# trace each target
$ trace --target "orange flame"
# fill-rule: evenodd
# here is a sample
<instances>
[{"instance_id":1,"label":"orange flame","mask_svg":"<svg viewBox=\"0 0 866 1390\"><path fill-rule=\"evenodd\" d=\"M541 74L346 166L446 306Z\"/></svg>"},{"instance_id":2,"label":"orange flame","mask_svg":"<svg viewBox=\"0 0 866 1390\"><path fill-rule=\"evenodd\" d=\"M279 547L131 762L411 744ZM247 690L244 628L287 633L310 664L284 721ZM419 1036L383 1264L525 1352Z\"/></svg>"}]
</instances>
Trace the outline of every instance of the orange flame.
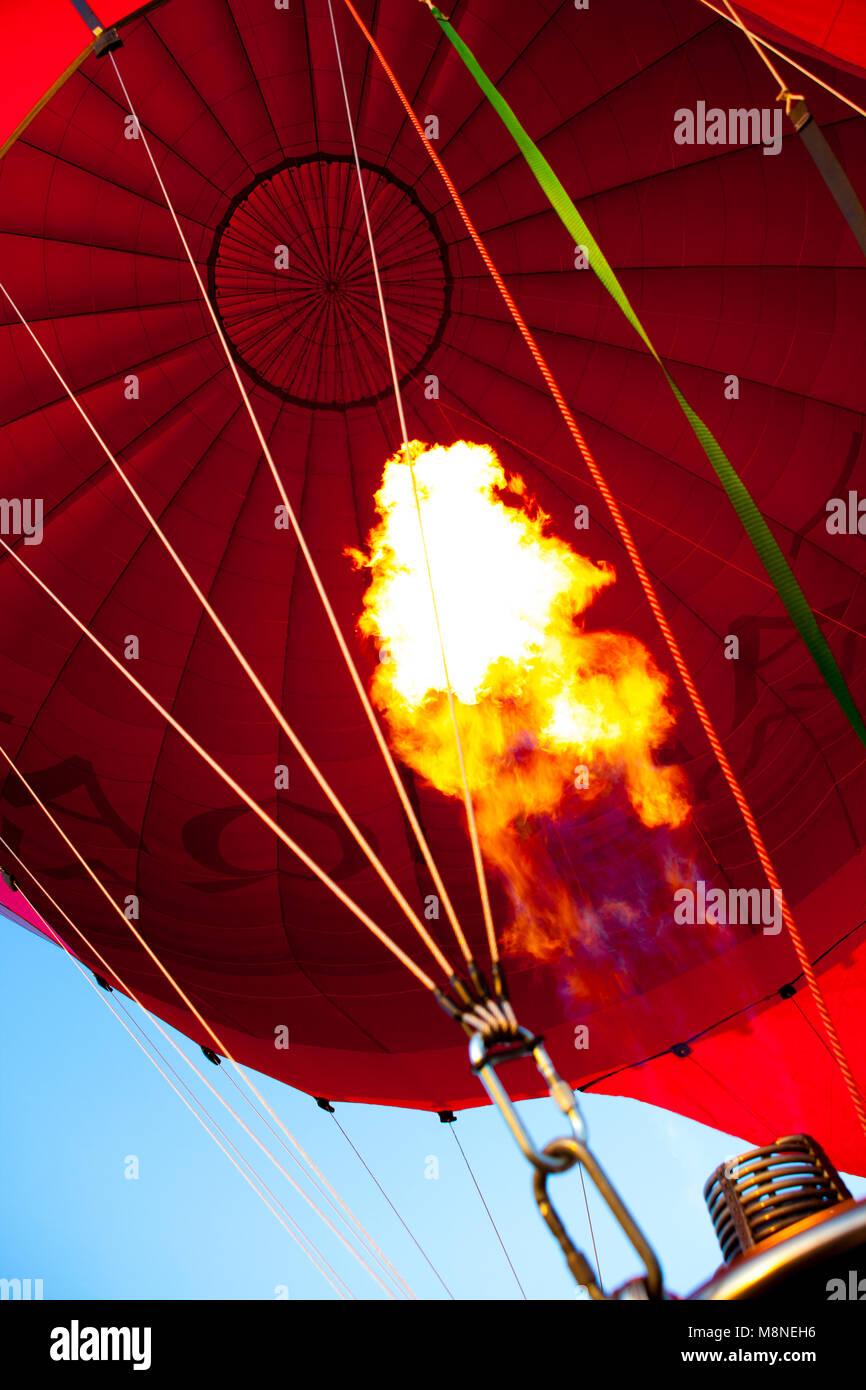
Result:
<instances>
[{"instance_id":1,"label":"orange flame","mask_svg":"<svg viewBox=\"0 0 866 1390\"><path fill-rule=\"evenodd\" d=\"M678 769L658 766L653 758L673 727L674 716L667 702L669 683L638 639L622 633L585 631L582 617L600 591L616 581L612 566L592 562L550 532L550 518L535 504L520 476L508 476L490 447L465 442L427 448L415 440L410 446L415 478L401 451L388 461L376 500L380 519L368 535L368 553L349 552L371 575L358 628L381 646L371 694L387 721L396 753L443 794L462 798L462 782L443 665L444 651L484 857L502 871L520 909L510 937L537 957L549 956L584 924L565 884L539 880L528 842L536 817L571 817L604 793L619 793L646 827L678 826L687 819L690 804Z\"/></svg>"}]
</instances>

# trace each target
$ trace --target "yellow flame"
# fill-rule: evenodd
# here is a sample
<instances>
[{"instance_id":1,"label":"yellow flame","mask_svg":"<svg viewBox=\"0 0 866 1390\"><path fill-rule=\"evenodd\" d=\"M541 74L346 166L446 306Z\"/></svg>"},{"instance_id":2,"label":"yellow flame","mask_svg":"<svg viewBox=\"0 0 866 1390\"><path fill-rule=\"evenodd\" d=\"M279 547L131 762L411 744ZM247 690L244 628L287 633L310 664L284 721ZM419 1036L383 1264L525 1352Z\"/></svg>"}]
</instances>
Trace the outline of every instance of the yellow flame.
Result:
<instances>
[{"instance_id":1,"label":"yellow flame","mask_svg":"<svg viewBox=\"0 0 866 1390\"><path fill-rule=\"evenodd\" d=\"M443 665L443 646L484 854L507 873L515 834L531 815L557 815L567 794L589 799L620 785L645 826L680 825L690 812L684 782L677 768L656 766L653 755L665 741L675 720L667 702L668 682L638 639L623 633L585 631L584 614L601 590L615 582L614 568L585 558L551 532L550 522L517 475L508 476L490 447L466 442L428 448L416 441L410 447L413 469L399 452L387 462L376 502L380 519L368 535L367 553L350 552L371 577L358 627L381 648L371 694L387 719L394 748L405 761L445 795L462 796L462 785Z\"/></svg>"}]
</instances>

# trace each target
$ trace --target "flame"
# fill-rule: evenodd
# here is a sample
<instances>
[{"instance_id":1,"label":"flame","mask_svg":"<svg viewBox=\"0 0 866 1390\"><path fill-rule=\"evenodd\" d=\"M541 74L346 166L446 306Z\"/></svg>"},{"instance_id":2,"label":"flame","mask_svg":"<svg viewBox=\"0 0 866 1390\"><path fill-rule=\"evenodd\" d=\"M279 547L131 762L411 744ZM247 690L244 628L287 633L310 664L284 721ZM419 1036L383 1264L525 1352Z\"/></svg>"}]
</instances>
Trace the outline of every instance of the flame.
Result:
<instances>
[{"instance_id":1,"label":"flame","mask_svg":"<svg viewBox=\"0 0 866 1390\"><path fill-rule=\"evenodd\" d=\"M411 469L401 450L388 461L375 499L380 519L368 535L367 552L348 552L371 575L358 628L379 645L380 661L373 678L372 697L386 719L394 749L405 762L447 797L463 797L462 780L443 662L443 648L484 858L503 873L517 911L510 938L537 958L548 956L587 926L587 908L547 865L541 877L532 844L541 818L570 821L603 795L624 798L645 828L678 827L689 817L689 803L681 772L654 762L676 719L667 701L669 682L640 642L629 634L586 630L583 615L601 591L616 581L613 567L587 559L551 532L551 524L518 475L508 475L490 447L466 442L428 448L416 441L410 445ZM625 901L619 918L637 911Z\"/></svg>"}]
</instances>

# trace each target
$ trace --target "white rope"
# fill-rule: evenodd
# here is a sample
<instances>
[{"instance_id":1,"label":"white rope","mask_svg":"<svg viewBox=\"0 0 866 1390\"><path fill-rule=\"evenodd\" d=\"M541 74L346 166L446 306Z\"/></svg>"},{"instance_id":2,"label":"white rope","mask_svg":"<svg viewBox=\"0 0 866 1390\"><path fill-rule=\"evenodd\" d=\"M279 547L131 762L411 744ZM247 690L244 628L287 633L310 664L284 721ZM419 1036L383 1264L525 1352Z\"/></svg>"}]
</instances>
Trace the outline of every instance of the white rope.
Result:
<instances>
[{"instance_id":1,"label":"white rope","mask_svg":"<svg viewBox=\"0 0 866 1390\"><path fill-rule=\"evenodd\" d=\"M700 0L704 5L727 22L734 25L744 31L754 46L758 46L771 52L848 106L861 116L866 117L866 111L845 95L763 37L755 35L729 6L730 13L726 13L708 0ZM771 65L771 72L780 80L777 71Z\"/></svg>"},{"instance_id":2,"label":"white rope","mask_svg":"<svg viewBox=\"0 0 866 1390\"><path fill-rule=\"evenodd\" d=\"M242 669L338 814L447 977L452 974L452 967L427 930L313 759L200 587L140 494L126 474L115 455L5 286L0 282L0 291L88 429L190 588L203 607Z\"/></svg>"},{"instance_id":3,"label":"white rope","mask_svg":"<svg viewBox=\"0 0 866 1390\"><path fill-rule=\"evenodd\" d=\"M232 1147L263 1189L268 1192L285 1215L286 1220L282 1219L251 1178L247 1175L209 1127L202 1117L185 1098L158 1064L146 1045L136 1038L107 995L93 980L91 974L75 956L67 944L40 914L40 920L51 937L63 950L82 977L97 994L136 1044L141 1049L182 1101L211 1137L218 1145L256 1193L261 1198L303 1251L340 1295L344 1299L352 1296L345 1283L346 1293L342 1292L321 1266L326 1266L336 1280L343 1282L314 1245L312 1241L289 1214L248 1162L231 1142L198 1098L194 1097L195 1102L227 1142ZM77 933L81 934L69 917L20 857L1 836L0 843L17 861L34 881L54 907ZM202 1081L208 1084L198 1069L166 1033L168 1040L185 1059ZM20 894L35 912L35 906L19 886ZM156 1022L153 1016L136 1000L147 1017ZM158 1051L154 1043L148 1039L154 1051ZM139 1024L135 1023L136 1028L142 1031ZM309 1249L302 1244L302 1240L306 1242ZM181 1082L188 1091L185 1083ZM315 1252L315 1256L309 1252Z\"/></svg>"},{"instance_id":4,"label":"white rope","mask_svg":"<svg viewBox=\"0 0 866 1390\"><path fill-rule=\"evenodd\" d=\"M348 1214L349 1209L327 1181L254 1084L235 1060L230 1050L196 1008L113 898L98 876L3 747L0 745L0 754L61 837L110 906L153 960L221 1052L315 1174L322 1180ZM358 1251L353 1247L254 1133L235 1115L234 1117L254 1141L375 1281L391 1298L395 1297ZM75 923L58 907L61 913L110 975L115 978L130 997L138 1001L135 993ZM154 1015L149 1015L156 1026L191 1066L189 1060L173 1041ZM229 1109L228 1103L206 1082L216 1097Z\"/></svg>"},{"instance_id":5,"label":"white rope","mask_svg":"<svg viewBox=\"0 0 866 1390\"><path fill-rule=\"evenodd\" d=\"M301 861L380 941L427 989L434 990L433 981L312 858L207 751L170 712L131 672L36 573L0 535L0 546L30 577L77 627L84 637L94 645L175 731L205 762L245 804ZM184 1002L191 1008L190 1001L184 997Z\"/></svg>"},{"instance_id":6,"label":"white rope","mask_svg":"<svg viewBox=\"0 0 866 1390\"><path fill-rule=\"evenodd\" d=\"M217 313L211 301L145 133L112 52L109 57L128 108L152 168L218 338L278 492L355 688L408 820L461 949L468 960L468 948L454 908L390 750L353 658L294 510L224 333Z\"/></svg>"},{"instance_id":7,"label":"white rope","mask_svg":"<svg viewBox=\"0 0 866 1390\"><path fill-rule=\"evenodd\" d=\"M409 1285L368 1234L363 1226L358 1222L349 1209L346 1210L357 1227L362 1239L370 1242L369 1252L385 1271L403 1290L408 1298L416 1300L417 1296ZM283 1139L249 1098L241 1090L229 1072L225 1070L225 1078L244 1098L261 1121L295 1162L297 1162ZM335 1204L324 1189L320 1187L322 1194L332 1207L337 1210ZM330 1187L324 1177L325 1187Z\"/></svg>"},{"instance_id":8,"label":"white rope","mask_svg":"<svg viewBox=\"0 0 866 1390\"><path fill-rule=\"evenodd\" d=\"M405 460L410 470L421 541L431 598L461 775L464 802L489 948L493 962L498 961L498 949L471 793L469 787L453 689L451 682L424 530L416 476L410 448L401 389L396 364L360 160L331 0L327 1L358 182L389 364L402 436Z\"/></svg>"}]
</instances>

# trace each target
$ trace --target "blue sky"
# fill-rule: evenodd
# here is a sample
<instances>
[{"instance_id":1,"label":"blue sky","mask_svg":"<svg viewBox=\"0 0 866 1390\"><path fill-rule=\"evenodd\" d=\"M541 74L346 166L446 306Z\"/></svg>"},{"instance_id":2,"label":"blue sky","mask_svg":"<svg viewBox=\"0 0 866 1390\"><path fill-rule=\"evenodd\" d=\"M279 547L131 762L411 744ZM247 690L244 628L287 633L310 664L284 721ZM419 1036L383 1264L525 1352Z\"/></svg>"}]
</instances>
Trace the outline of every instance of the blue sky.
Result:
<instances>
[{"instance_id":1,"label":"blue sky","mask_svg":"<svg viewBox=\"0 0 866 1390\"><path fill-rule=\"evenodd\" d=\"M3 1278L42 1278L44 1298L274 1299L284 1289L290 1299L337 1297L180 1101L60 949L0 918L0 1027L3 1041L0 1218ZM518 1286L451 1132L434 1114L380 1107L339 1105L336 1116L456 1298L520 1299ZM718 1247L700 1193L712 1168L747 1145L740 1140L632 1100L586 1095L582 1105L595 1151L656 1248L670 1289L684 1294L705 1280L719 1263ZM496 1112L487 1107L460 1114L455 1128L528 1298L575 1299L575 1286L534 1206L529 1169ZM445 1291L333 1122L310 1098L257 1075L256 1082L271 1105L420 1298L446 1298ZM123 1001L215 1116L357 1298L383 1297L382 1291L241 1131L134 1006ZM590 1209L603 1280L611 1288L637 1272L636 1259L588 1183ZM579 1175L556 1180L550 1190L576 1242L592 1255ZM209 1079L285 1161L285 1155L248 1110L222 1069L212 1067L193 1044L173 1034ZM550 1102L523 1103L523 1117L541 1142L562 1131L561 1117ZM138 1179L125 1177L131 1155L138 1159ZM850 1180L855 1196L866 1196L866 1180Z\"/></svg>"}]
</instances>

